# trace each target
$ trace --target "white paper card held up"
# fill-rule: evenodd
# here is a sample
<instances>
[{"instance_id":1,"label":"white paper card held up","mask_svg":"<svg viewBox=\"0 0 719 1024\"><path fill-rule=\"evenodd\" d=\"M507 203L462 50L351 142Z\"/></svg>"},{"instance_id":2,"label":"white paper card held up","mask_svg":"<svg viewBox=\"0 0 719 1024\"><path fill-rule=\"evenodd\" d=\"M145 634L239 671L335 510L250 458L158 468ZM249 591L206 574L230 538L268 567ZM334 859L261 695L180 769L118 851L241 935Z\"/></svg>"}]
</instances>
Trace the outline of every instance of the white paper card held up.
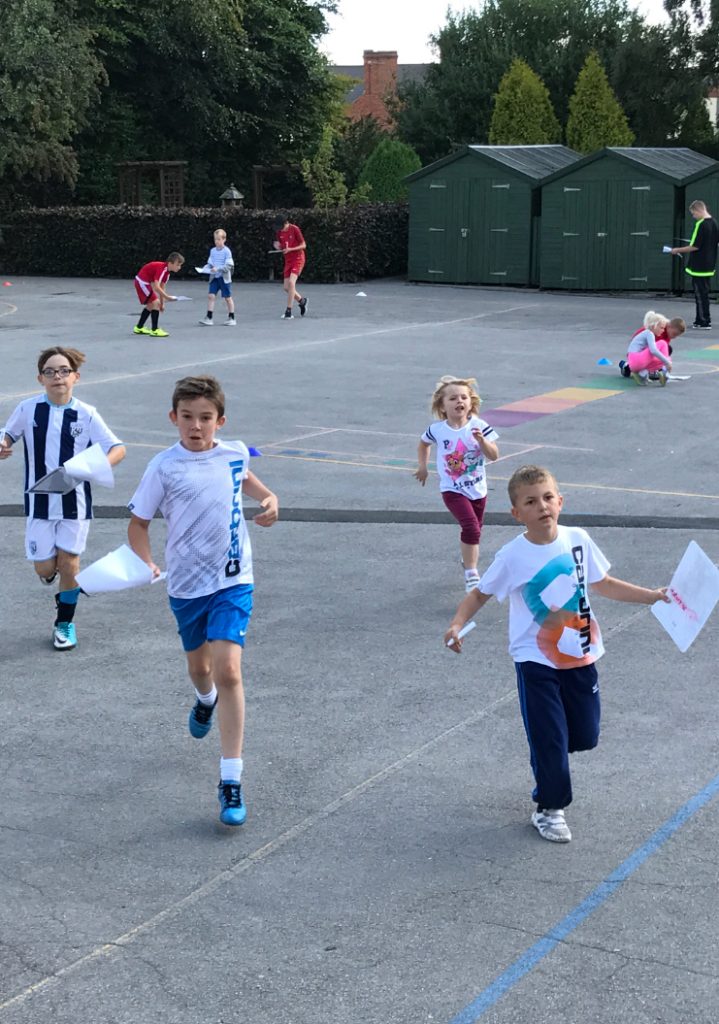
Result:
<instances>
[{"instance_id":1,"label":"white paper card held up","mask_svg":"<svg viewBox=\"0 0 719 1024\"><path fill-rule=\"evenodd\" d=\"M65 462L62 468L67 476L77 482L85 482L96 483L108 488L114 488L114 480L112 468L107 457L100 444L96 443L87 448Z\"/></svg>"},{"instance_id":2,"label":"white paper card held up","mask_svg":"<svg viewBox=\"0 0 719 1024\"><path fill-rule=\"evenodd\" d=\"M651 611L666 630L681 652L685 652L697 637L719 599L719 570L696 542L691 540L671 580L667 591L672 603L658 602L652 606Z\"/></svg>"},{"instance_id":3,"label":"white paper card held up","mask_svg":"<svg viewBox=\"0 0 719 1024\"><path fill-rule=\"evenodd\" d=\"M662 249L662 254L667 254L671 253L671 247L669 246L664 245Z\"/></svg>"},{"instance_id":4,"label":"white paper card held up","mask_svg":"<svg viewBox=\"0 0 719 1024\"><path fill-rule=\"evenodd\" d=\"M166 576L163 572L159 578L154 578L151 568L127 545L123 545L85 568L76 576L78 584L86 594L92 594L117 591L149 584Z\"/></svg>"}]
</instances>

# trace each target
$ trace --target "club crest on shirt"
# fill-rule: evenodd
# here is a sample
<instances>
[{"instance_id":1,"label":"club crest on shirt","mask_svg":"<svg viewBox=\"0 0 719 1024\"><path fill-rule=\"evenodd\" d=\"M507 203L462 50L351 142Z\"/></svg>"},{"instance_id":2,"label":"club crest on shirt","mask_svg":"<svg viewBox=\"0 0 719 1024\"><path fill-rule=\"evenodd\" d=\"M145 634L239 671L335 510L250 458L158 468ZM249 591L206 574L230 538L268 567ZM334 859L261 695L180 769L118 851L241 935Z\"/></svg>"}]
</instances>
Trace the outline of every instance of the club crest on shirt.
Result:
<instances>
[{"instance_id":1,"label":"club crest on shirt","mask_svg":"<svg viewBox=\"0 0 719 1024\"><path fill-rule=\"evenodd\" d=\"M77 438L82 434L83 430L83 425L76 423L70 424L70 434L73 438Z\"/></svg>"},{"instance_id":2,"label":"club crest on shirt","mask_svg":"<svg viewBox=\"0 0 719 1024\"><path fill-rule=\"evenodd\" d=\"M35 555L37 552L37 543L34 541L30 541L29 546L29 551L31 555Z\"/></svg>"}]
</instances>

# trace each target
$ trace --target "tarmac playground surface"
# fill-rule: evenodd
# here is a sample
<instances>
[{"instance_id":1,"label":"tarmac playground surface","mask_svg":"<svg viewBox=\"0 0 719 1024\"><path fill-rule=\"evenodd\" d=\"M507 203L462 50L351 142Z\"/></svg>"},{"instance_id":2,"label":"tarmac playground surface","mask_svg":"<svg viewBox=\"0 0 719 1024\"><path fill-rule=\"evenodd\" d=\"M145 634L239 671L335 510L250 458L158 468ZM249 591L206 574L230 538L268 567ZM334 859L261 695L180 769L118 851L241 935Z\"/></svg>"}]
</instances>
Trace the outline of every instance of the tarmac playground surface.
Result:
<instances>
[{"instance_id":1,"label":"tarmac playground surface","mask_svg":"<svg viewBox=\"0 0 719 1024\"><path fill-rule=\"evenodd\" d=\"M485 415L498 424L501 461L489 468L489 496L479 569L518 531L507 521L506 479L528 460L550 466L559 481L568 515L587 526L620 577L649 586L665 585L691 538L718 562L716 428L719 334L689 331L675 346L674 371L692 379L643 390L621 379L615 366L648 307L692 320L690 300L411 286L395 280L308 288L308 317L283 323L280 285L235 285L238 326L207 328L195 324L205 309L202 283L181 281L172 290L195 300L171 306L161 319L167 340L131 335L138 309L131 282L14 278L0 291L1 423L20 398L37 392L35 357L46 344L74 344L88 355L75 395L95 405L129 447L112 491L95 489L98 510L84 565L125 541L124 506L150 457L177 438L166 416L174 380L194 371L216 373L229 400L225 437L239 437L263 451L252 468L278 495L286 517L269 531L250 526L255 555L256 605L243 658L247 705L245 773L248 822L232 831L217 821L217 727L200 743L186 732L191 691L173 621L160 586L80 600L76 651L51 649L52 602L22 558L21 453L0 467L0 552L2 571L2 799L0 803L0 1024L471 1024L600 1024L715 1024L719 1014L718 958L719 755L717 751L716 612L687 654L679 653L646 607L593 599L608 650L599 667L603 702L603 734L597 750L572 758L574 802L566 814L575 838L565 847L544 842L529 825L531 778L507 640L507 608L490 601L459 658L442 649L442 635L463 592L456 526L444 513L434 473L423 490L412 477L418 435L430 420L428 402L435 380L446 372L478 377ZM163 523L153 525L155 553L161 555Z\"/></svg>"}]
</instances>

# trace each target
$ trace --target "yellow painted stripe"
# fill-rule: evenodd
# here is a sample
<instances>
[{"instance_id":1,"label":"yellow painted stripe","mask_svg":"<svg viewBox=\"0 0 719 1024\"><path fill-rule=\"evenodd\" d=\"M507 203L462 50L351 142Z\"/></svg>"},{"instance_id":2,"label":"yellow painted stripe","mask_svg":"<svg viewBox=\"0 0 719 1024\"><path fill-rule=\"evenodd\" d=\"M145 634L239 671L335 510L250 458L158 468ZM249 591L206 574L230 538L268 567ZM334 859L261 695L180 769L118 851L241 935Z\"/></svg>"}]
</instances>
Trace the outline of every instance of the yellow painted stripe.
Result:
<instances>
[{"instance_id":1,"label":"yellow painted stripe","mask_svg":"<svg viewBox=\"0 0 719 1024\"><path fill-rule=\"evenodd\" d=\"M623 389L599 389L575 387L567 387L538 396L544 398L555 398L565 400L571 400L580 404L604 398L623 393Z\"/></svg>"}]
</instances>

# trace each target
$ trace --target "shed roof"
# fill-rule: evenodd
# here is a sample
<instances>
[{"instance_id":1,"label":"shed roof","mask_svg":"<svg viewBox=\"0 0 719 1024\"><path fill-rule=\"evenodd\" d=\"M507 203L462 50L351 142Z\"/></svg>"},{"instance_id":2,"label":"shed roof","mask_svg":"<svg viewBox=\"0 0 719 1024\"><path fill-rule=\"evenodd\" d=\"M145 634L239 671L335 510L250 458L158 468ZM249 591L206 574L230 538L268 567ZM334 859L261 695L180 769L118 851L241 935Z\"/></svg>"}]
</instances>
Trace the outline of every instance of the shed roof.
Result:
<instances>
[{"instance_id":1,"label":"shed roof","mask_svg":"<svg viewBox=\"0 0 719 1024\"><path fill-rule=\"evenodd\" d=\"M682 185L691 177L712 167L716 162L711 158L684 147L643 147L606 147L598 152L582 158L569 168L559 169L548 178L547 182L563 177L566 173L573 172L602 159L617 159L638 165L651 174L672 182L677 185Z\"/></svg>"},{"instance_id":2,"label":"shed roof","mask_svg":"<svg viewBox=\"0 0 719 1024\"><path fill-rule=\"evenodd\" d=\"M483 160L497 163L537 183L549 175L580 160L579 155L565 145L524 145L508 146L468 145L408 176L404 181L414 181L430 173L434 173L441 167L469 155Z\"/></svg>"}]
</instances>

